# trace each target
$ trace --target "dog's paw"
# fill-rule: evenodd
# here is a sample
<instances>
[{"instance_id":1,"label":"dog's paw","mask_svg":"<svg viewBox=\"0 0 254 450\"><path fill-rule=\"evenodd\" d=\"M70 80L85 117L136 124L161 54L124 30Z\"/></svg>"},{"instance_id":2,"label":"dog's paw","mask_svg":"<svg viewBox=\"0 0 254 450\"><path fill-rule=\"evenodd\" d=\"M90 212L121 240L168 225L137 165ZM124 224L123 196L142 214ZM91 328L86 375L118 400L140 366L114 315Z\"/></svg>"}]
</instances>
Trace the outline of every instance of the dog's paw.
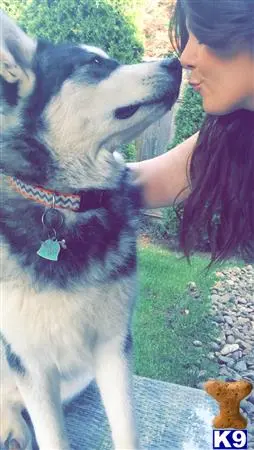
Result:
<instances>
[{"instance_id":1,"label":"dog's paw","mask_svg":"<svg viewBox=\"0 0 254 450\"><path fill-rule=\"evenodd\" d=\"M20 411L15 409L11 409L8 411L4 411L4 414L1 414L0 437L0 446L1 450L32 450L32 436L28 426L22 416Z\"/></svg>"}]
</instances>

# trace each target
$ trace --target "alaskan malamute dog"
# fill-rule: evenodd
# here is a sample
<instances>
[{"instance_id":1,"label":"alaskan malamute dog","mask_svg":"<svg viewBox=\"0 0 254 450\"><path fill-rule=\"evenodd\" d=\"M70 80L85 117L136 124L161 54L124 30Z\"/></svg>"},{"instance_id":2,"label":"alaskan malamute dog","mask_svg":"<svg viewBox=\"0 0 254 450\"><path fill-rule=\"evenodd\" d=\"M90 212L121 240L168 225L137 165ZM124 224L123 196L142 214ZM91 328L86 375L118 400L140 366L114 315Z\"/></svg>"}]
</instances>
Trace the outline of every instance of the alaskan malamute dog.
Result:
<instances>
[{"instance_id":1,"label":"alaskan malamute dog","mask_svg":"<svg viewBox=\"0 0 254 450\"><path fill-rule=\"evenodd\" d=\"M136 293L136 224L142 196L123 162L114 157L113 152L122 144L131 140L170 109L178 96L181 79L181 66L177 59L131 65L121 65L99 49L83 45L66 44L54 45L48 42L32 40L3 13L1 17L1 63L0 90L2 111L1 176L1 308L0 337L1 371L0 439L5 448L31 449L31 433L21 413L25 407L31 418L40 450L66 450L70 448L65 434L62 405L83 390L92 379L96 380L110 425L115 448L137 450L139 446L132 403L131 372L131 319Z\"/></svg>"}]
</instances>

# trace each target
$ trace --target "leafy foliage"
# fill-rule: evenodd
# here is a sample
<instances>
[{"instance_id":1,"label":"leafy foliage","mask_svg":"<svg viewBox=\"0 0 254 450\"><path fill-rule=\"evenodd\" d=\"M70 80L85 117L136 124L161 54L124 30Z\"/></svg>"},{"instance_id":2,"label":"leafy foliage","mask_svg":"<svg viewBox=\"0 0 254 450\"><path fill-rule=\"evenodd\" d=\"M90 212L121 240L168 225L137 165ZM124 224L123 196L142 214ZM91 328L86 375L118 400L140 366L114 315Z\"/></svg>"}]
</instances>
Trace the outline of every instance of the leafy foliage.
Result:
<instances>
[{"instance_id":1,"label":"leafy foliage","mask_svg":"<svg viewBox=\"0 0 254 450\"><path fill-rule=\"evenodd\" d=\"M3 0L3 8L10 15L17 20L24 30L30 35L49 40L56 43L68 41L76 43L83 43L97 46L102 48L113 57L125 63L131 63L140 61L143 54L143 48L141 34L138 30L138 26L143 5L144 0L19 0Z\"/></svg>"},{"instance_id":2,"label":"leafy foliage","mask_svg":"<svg viewBox=\"0 0 254 450\"><path fill-rule=\"evenodd\" d=\"M169 149L173 148L198 131L201 127L205 114L202 105L202 100L199 94L194 91L189 85L184 90L182 102L176 114L175 123L176 128L175 131L175 135L173 140L169 147ZM163 209L162 228L162 232L164 236L175 237L179 234L179 220L173 207L169 207ZM203 249L207 250L207 234L204 232L204 241L200 243L200 250ZM178 208L178 212L181 218L183 210L179 209Z\"/></svg>"},{"instance_id":3,"label":"leafy foliage","mask_svg":"<svg viewBox=\"0 0 254 450\"><path fill-rule=\"evenodd\" d=\"M202 100L199 94L192 89L194 88L187 86L184 91L182 102L178 110L176 115L175 122L176 129L174 138L169 148L172 148L179 144L198 131L201 127L205 115L204 111L202 107Z\"/></svg>"}]
</instances>

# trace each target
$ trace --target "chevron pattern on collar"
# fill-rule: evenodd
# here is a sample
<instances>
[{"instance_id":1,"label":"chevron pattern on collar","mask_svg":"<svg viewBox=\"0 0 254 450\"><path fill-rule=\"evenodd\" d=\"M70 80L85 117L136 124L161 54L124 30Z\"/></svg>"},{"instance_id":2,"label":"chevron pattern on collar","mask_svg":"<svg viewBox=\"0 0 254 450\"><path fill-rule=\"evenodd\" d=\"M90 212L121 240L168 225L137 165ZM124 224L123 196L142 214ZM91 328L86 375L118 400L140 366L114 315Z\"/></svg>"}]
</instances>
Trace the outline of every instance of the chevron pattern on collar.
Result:
<instances>
[{"instance_id":1,"label":"chevron pattern on collar","mask_svg":"<svg viewBox=\"0 0 254 450\"><path fill-rule=\"evenodd\" d=\"M42 204L48 207L68 209L76 212L80 212L80 205L81 199L80 195L74 194L68 194L60 193L44 188L40 186L34 186L23 182L15 177L8 177L8 180L13 189L26 198Z\"/></svg>"}]
</instances>

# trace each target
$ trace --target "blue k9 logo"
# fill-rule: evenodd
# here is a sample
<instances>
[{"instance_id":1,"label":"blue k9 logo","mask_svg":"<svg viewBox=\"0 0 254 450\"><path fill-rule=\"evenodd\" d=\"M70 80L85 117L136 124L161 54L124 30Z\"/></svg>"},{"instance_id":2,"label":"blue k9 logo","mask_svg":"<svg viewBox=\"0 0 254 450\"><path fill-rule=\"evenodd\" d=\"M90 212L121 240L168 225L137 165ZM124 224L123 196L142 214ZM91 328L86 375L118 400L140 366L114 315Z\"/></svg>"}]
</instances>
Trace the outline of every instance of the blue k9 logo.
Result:
<instances>
[{"instance_id":1,"label":"blue k9 logo","mask_svg":"<svg viewBox=\"0 0 254 450\"><path fill-rule=\"evenodd\" d=\"M228 430L222 429L224 430L213 430L213 449L248 449L247 440L247 430Z\"/></svg>"}]
</instances>

